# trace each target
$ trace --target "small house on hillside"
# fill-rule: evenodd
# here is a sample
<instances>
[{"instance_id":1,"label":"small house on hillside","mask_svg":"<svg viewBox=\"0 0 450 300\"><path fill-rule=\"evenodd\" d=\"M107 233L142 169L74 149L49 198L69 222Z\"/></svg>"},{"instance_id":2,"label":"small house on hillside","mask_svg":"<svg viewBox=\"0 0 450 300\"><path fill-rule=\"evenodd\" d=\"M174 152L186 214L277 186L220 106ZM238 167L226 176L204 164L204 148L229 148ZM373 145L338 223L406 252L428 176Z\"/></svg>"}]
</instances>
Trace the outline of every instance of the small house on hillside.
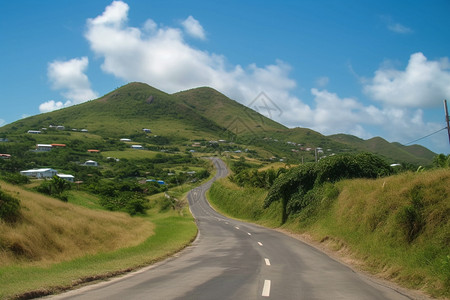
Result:
<instances>
[{"instance_id":1,"label":"small house on hillside","mask_svg":"<svg viewBox=\"0 0 450 300\"><path fill-rule=\"evenodd\" d=\"M131 139L127 138L121 138L120 141L125 142L131 142Z\"/></svg>"},{"instance_id":2,"label":"small house on hillside","mask_svg":"<svg viewBox=\"0 0 450 300\"><path fill-rule=\"evenodd\" d=\"M92 160L89 160L87 161L82 165L86 166L90 166L97 167L98 165L98 163L97 162Z\"/></svg>"},{"instance_id":3,"label":"small house on hillside","mask_svg":"<svg viewBox=\"0 0 450 300\"><path fill-rule=\"evenodd\" d=\"M63 148L66 147L66 144L51 144L51 146L56 148L57 147Z\"/></svg>"},{"instance_id":4,"label":"small house on hillside","mask_svg":"<svg viewBox=\"0 0 450 300\"><path fill-rule=\"evenodd\" d=\"M74 176L69 174L58 174L55 176L59 176L58 177L70 182L74 182Z\"/></svg>"},{"instance_id":5,"label":"small house on hillside","mask_svg":"<svg viewBox=\"0 0 450 300\"><path fill-rule=\"evenodd\" d=\"M0 158L3 159L7 159L11 158L11 155L9 154L0 154Z\"/></svg>"},{"instance_id":6,"label":"small house on hillside","mask_svg":"<svg viewBox=\"0 0 450 300\"><path fill-rule=\"evenodd\" d=\"M101 150L94 149L91 149L87 150L87 152L92 153L99 153L100 151Z\"/></svg>"},{"instance_id":7,"label":"small house on hillside","mask_svg":"<svg viewBox=\"0 0 450 300\"><path fill-rule=\"evenodd\" d=\"M35 178L50 178L54 176L58 173L58 171L50 168L43 168L41 169L35 169L20 171L20 173L21 175Z\"/></svg>"},{"instance_id":8,"label":"small house on hillside","mask_svg":"<svg viewBox=\"0 0 450 300\"><path fill-rule=\"evenodd\" d=\"M52 149L52 145L50 144L37 144L36 147L36 151L42 152L47 151L51 151Z\"/></svg>"},{"instance_id":9,"label":"small house on hillside","mask_svg":"<svg viewBox=\"0 0 450 300\"><path fill-rule=\"evenodd\" d=\"M134 149L142 150L145 148L141 145L131 145L131 148Z\"/></svg>"},{"instance_id":10,"label":"small house on hillside","mask_svg":"<svg viewBox=\"0 0 450 300\"><path fill-rule=\"evenodd\" d=\"M151 130L149 129L144 128L143 131L146 133L151 133Z\"/></svg>"},{"instance_id":11,"label":"small house on hillside","mask_svg":"<svg viewBox=\"0 0 450 300\"><path fill-rule=\"evenodd\" d=\"M41 134L41 131L37 130L28 130L27 133L32 134Z\"/></svg>"}]
</instances>

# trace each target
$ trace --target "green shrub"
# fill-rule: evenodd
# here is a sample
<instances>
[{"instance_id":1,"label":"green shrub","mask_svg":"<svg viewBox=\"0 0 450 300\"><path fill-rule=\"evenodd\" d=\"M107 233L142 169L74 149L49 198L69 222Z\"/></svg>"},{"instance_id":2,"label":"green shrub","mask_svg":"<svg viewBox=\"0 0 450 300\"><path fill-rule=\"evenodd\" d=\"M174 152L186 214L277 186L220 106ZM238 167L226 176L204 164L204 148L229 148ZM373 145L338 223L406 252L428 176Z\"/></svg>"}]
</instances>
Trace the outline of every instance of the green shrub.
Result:
<instances>
[{"instance_id":1,"label":"green shrub","mask_svg":"<svg viewBox=\"0 0 450 300\"><path fill-rule=\"evenodd\" d=\"M102 196L100 199L100 204L107 209L113 211L123 211L128 213L131 215L141 214L145 214L145 213L149 206L148 200L144 198L141 194L132 192L122 192L113 197L109 196Z\"/></svg>"},{"instance_id":2,"label":"green shrub","mask_svg":"<svg viewBox=\"0 0 450 300\"><path fill-rule=\"evenodd\" d=\"M18 220L20 216L20 201L17 199L11 196L0 190L0 219L10 223L14 222Z\"/></svg>"},{"instance_id":3,"label":"green shrub","mask_svg":"<svg viewBox=\"0 0 450 300\"><path fill-rule=\"evenodd\" d=\"M399 224L403 232L408 243L411 243L419 234L422 230L425 225L425 220L422 213L423 204L422 201L422 187L419 185L413 188L410 192L410 205L404 206L399 212L396 217Z\"/></svg>"},{"instance_id":4,"label":"green shrub","mask_svg":"<svg viewBox=\"0 0 450 300\"><path fill-rule=\"evenodd\" d=\"M51 182L47 180L44 180L39 186L35 187L35 190L40 193L48 195L51 195L52 193L52 191Z\"/></svg>"},{"instance_id":5,"label":"green shrub","mask_svg":"<svg viewBox=\"0 0 450 300\"><path fill-rule=\"evenodd\" d=\"M22 175L19 173L8 173L2 176L1 175L1 179L12 184L17 184L15 185L22 184L26 184L30 182L30 181L29 177Z\"/></svg>"},{"instance_id":6,"label":"green shrub","mask_svg":"<svg viewBox=\"0 0 450 300\"><path fill-rule=\"evenodd\" d=\"M345 154L327 157L321 160L317 163L308 163L292 169L278 177L270 188L267 196L264 202L264 208L269 207L272 202L281 200L282 206L282 224L286 221L289 214L298 212L302 210L318 199L315 190L320 188L324 183L333 183L342 179L361 178L375 178L382 176L389 175L391 171L390 166L377 156L369 153L361 153L359 154Z\"/></svg>"}]
</instances>

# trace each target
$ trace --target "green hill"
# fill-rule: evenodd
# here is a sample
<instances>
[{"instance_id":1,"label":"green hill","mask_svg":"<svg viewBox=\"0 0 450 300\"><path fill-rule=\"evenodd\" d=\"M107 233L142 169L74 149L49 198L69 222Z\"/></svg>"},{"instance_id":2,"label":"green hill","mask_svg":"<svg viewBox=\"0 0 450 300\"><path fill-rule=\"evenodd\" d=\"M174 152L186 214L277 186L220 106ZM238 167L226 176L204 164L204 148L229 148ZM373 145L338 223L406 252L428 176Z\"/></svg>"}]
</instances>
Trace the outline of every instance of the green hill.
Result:
<instances>
[{"instance_id":1,"label":"green hill","mask_svg":"<svg viewBox=\"0 0 450 300\"><path fill-rule=\"evenodd\" d=\"M436 154L426 148L419 145L404 146L399 143L390 143L380 137L375 137L368 140L364 140L354 136L341 134L328 136L329 138L337 142L343 143L360 150L372 152L389 158L397 162L407 162L417 164L429 164L430 162Z\"/></svg>"},{"instance_id":2,"label":"green hill","mask_svg":"<svg viewBox=\"0 0 450 300\"><path fill-rule=\"evenodd\" d=\"M213 89L208 87L202 87L173 94L178 100L194 109L203 116L214 121L221 126L231 131L236 134L260 134L266 132L271 132L275 130L280 130L284 131L288 128L284 126L233 100Z\"/></svg>"},{"instance_id":3,"label":"green hill","mask_svg":"<svg viewBox=\"0 0 450 300\"><path fill-rule=\"evenodd\" d=\"M342 134L327 136L306 128L296 128L290 129L227 97L212 88L202 87L172 94L168 94L146 84L134 82L123 86L95 100L55 111L22 119L0 128L0 136L23 135L29 130L38 130L54 125L65 125L65 135L72 136L67 131L75 132L84 129L89 130L89 138L98 138L96 139L138 137L142 140L147 137L148 141L156 135L163 138L165 145L180 146L189 144L194 140L206 141L223 139L234 141L241 149L252 148L262 158L276 157L285 158L294 162L300 159L313 160L315 155L310 152L301 153L301 148L315 149L319 147L324 149L323 155L342 152L370 151L382 155L392 162L402 162L426 165L431 163L434 153L421 146L403 146L397 143L390 143L380 138L374 138L366 141L353 136ZM152 135L147 135L142 132L144 128L151 129ZM40 141L42 138L35 137L36 141Z\"/></svg>"},{"instance_id":4,"label":"green hill","mask_svg":"<svg viewBox=\"0 0 450 300\"><path fill-rule=\"evenodd\" d=\"M181 139L188 139L202 136L206 134L214 136L225 130L214 122L204 117L191 108L173 99L170 95L142 83L130 83L109 93L98 99L74 106L20 120L4 127L1 131L24 133L31 129L37 130L53 125L63 125L68 129L86 129L90 132L101 136L116 137L126 137L127 135L141 133L143 128L148 128L160 135Z\"/></svg>"}]
</instances>

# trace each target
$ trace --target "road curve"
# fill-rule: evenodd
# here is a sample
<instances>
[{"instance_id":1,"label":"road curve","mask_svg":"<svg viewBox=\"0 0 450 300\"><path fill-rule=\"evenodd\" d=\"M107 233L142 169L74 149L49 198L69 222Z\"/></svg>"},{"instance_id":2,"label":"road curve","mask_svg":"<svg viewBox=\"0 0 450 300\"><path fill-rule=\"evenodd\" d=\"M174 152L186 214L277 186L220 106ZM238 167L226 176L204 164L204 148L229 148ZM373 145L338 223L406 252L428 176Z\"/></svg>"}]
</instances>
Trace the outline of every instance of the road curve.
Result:
<instances>
[{"instance_id":1,"label":"road curve","mask_svg":"<svg viewBox=\"0 0 450 300\"><path fill-rule=\"evenodd\" d=\"M180 254L156 265L125 276L51 297L51 299L178 299L323 299L411 299L392 289L379 284L355 272L312 247L298 240L273 230L226 218L212 209L206 200L205 193L216 179L226 176L228 172L225 163L217 158L211 158L217 170L216 176L206 183L192 190L188 195L190 207L199 227L199 235L194 243Z\"/></svg>"}]
</instances>

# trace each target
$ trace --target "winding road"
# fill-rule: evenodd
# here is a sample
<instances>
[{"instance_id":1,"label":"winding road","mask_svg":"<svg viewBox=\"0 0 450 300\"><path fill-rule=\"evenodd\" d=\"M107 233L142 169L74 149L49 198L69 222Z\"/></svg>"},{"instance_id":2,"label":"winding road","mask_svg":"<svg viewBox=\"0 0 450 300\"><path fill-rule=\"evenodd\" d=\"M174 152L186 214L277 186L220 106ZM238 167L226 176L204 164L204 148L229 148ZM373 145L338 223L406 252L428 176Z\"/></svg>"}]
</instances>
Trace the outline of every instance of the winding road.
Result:
<instances>
[{"instance_id":1,"label":"winding road","mask_svg":"<svg viewBox=\"0 0 450 300\"><path fill-rule=\"evenodd\" d=\"M211 158L217 170L216 176L206 183L190 191L188 198L192 213L196 219L199 229L199 235L195 242L176 256L155 265L122 277L51 297L51 299L207 299L345 299L411 299L397 291L371 280L334 260L318 250L298 240L273 230L226 218L212 209L206 200L205 193L216 179L226 176L228 172L225 163L217 158Z\"/></svg>"}]
</instances>

